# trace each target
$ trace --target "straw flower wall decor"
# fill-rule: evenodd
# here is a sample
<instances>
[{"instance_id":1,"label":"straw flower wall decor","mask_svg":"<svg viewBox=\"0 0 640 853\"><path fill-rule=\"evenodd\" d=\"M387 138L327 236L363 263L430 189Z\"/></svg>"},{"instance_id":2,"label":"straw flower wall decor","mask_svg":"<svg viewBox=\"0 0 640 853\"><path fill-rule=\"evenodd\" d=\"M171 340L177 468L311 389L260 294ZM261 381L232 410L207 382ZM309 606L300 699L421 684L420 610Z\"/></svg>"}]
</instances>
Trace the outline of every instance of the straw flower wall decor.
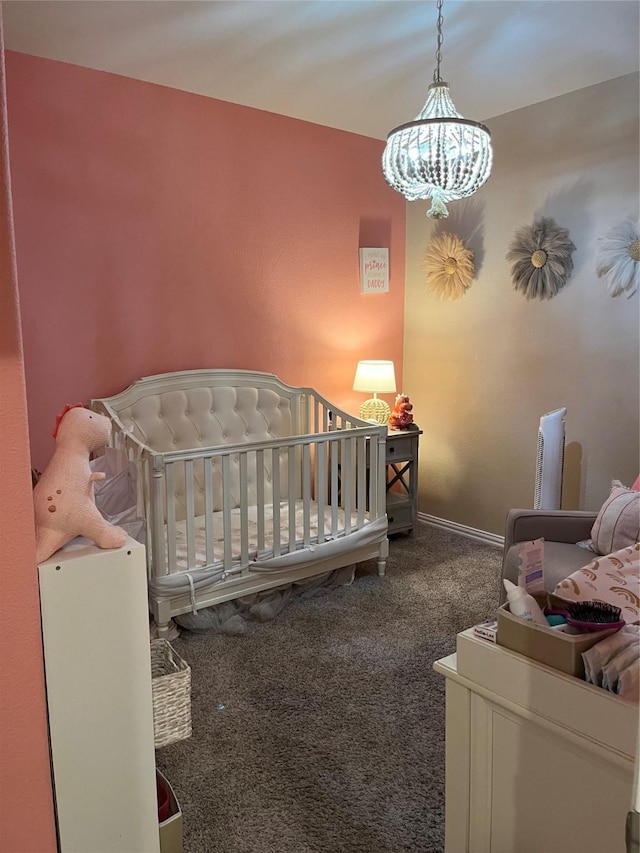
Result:
<instances>
[{"instance_id":1,"label":"straw flower wall decor","mask_svg":"<svg viewBox=\"0 0 640 853\"><path fill-rule=\"evenodd\" d=\"M513 261L511 269L514 288L526 296L527 300L534 298L549 299L556 295L566 282L572 272L573 264L571 253L576 249L569 237L568 229L559 227L551 217L535 221L533 226L524 226L516 231L505 259Z\"/></svg>"},{"instance_id":2,"label":"straw flower wall decor","mask_svg":"<svg viewBox=\"0 0 640 853\"><path fill-rule=\"evenodd\" d=\"M638 290L640 283L640 236L637 223L630 218L612 228L607 234L598 239L599 246L596 258L596 270L599 277L605 278L608 292L613 298L627 292L628 299Z\"/></svg>"},{"instance_id":3,"label":"straw flower wall decor","mask_svg":"<svg viewBox=\"0 0 640 853\"><path fill-rule=\"evenodd\" d=\"M433 237L424 253L423 268L428 287L443 300L456 300L466 293L471 284L474 273L473 252L467 248L459 237L453 234L444 232Z\"/></svg>"}]
</instances>

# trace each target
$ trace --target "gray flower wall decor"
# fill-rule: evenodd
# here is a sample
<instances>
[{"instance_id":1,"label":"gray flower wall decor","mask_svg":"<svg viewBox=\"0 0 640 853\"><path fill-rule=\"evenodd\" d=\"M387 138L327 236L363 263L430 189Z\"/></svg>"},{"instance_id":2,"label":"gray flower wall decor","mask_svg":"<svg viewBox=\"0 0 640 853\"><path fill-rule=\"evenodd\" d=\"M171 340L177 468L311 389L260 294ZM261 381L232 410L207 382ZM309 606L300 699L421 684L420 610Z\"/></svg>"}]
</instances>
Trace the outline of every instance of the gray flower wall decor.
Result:
<instances>
[{"instance_id":1,"label":"gray flower wall decor","mask_svg":"<svg viewBox=\"0 0 640 853\"><path fill-rule=\"evenodd\" d=\"M513 261L511 271L514 288L528 299L550 299L557 294L571 274L573 267L572 253L576 247L569 238L569 231L557 225L553 218L543 217L530 226L524 226L517 230L506 256L507 260Z\"/></svg>"},{"instance_id":2,"label":"gray flower wall decor","mask_svg":"<svg viewBox=\"0 0 640 853\"><path fill-rule=\"evenodd\" d=\"M456 300L466 293L471 284L475 269L473 261L474 255L457 235L444 232L433 237L424 253L423 268L428 287L443 300Z\"/></svg>"},{"instance_id":3,"label":"gray flower wall decor","mask_svg":"<svg viewBox=\"0 0 640 853\"><path fill-rule=\"evenodd\" d=\"M613 298L626 292L629 299L638 290L640 283L640 235L637 223L631 218L615 226L605 235L598 239L598 250L596 256L596 271L599 276L605 279L608 292Z\"/></svg>"}]
</instances>

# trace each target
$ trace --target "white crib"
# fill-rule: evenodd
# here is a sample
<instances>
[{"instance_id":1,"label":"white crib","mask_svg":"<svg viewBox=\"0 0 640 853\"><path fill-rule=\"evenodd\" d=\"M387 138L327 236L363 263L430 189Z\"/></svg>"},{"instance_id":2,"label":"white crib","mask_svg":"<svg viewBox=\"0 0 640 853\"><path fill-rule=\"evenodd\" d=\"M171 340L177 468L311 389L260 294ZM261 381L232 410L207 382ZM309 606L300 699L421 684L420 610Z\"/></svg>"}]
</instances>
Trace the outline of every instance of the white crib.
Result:
<instances>
[{"instance_id":1,"label":"white crib","mask_svg":"<svg viewBox=\"0 0 640 853\"><path fill-rule=\"evenodd\" d=\"M289 387L272 374L244 370L202 369L143 377L118 395L90 401L93 409L110 417L113 425L111 442L137 464L147 528L147 554L150 608L161 636L166 635L171 617L372 559L377 560L378 574L384 575L388 550L385 490L385 426L367 423L335 407L310 387Z\"/></svg>"}]
</instances>

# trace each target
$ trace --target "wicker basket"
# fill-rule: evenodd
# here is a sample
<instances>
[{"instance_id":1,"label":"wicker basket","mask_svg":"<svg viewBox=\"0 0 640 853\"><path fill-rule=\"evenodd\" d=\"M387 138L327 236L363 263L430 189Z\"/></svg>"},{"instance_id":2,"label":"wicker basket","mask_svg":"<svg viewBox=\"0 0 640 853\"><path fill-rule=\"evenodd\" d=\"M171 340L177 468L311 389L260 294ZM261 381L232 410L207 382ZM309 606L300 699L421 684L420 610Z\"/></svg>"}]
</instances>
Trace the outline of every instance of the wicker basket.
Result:
<instances>
[{"instance_id":1,"label":"wicker basket","mask_svg":"<svg viewBox=\"0 0 640 853\"><path fill-rule=\"evenodd\" d=\"M192 733L191 716L191 671L189 666L176 652L166 639L151 640L152 689L154 724L154 740L156 749L189 737Z\"/></svg>"}]
</instances>

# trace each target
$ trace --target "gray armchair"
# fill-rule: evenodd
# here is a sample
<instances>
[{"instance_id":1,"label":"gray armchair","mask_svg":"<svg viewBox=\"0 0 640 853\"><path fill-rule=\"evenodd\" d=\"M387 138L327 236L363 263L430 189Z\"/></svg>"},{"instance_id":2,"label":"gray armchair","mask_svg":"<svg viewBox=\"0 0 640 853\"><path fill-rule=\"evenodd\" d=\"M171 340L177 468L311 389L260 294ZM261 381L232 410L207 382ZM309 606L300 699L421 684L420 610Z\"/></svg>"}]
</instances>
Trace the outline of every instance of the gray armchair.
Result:
<instances>
[{"instance_id":1,"label":"gray armchair","mask_svg":"<svg viewBox=\"0 0 640 853\"><path fill-rule=\"evenodd\" d=\"M519 562L516 545L521 542L530 541L543 537L545 541L544 573L546 590L551 593L558 582L573 572L589 563L596 555L584 548L577 546L576 543L590 538L591 530L597 516L595 512L552 510L511 509L507 514L505 526L505 540L500 588L500 603L505 602L506 596L502 579L506 578L517 584Z\"/></svg>"}]
</instances>

